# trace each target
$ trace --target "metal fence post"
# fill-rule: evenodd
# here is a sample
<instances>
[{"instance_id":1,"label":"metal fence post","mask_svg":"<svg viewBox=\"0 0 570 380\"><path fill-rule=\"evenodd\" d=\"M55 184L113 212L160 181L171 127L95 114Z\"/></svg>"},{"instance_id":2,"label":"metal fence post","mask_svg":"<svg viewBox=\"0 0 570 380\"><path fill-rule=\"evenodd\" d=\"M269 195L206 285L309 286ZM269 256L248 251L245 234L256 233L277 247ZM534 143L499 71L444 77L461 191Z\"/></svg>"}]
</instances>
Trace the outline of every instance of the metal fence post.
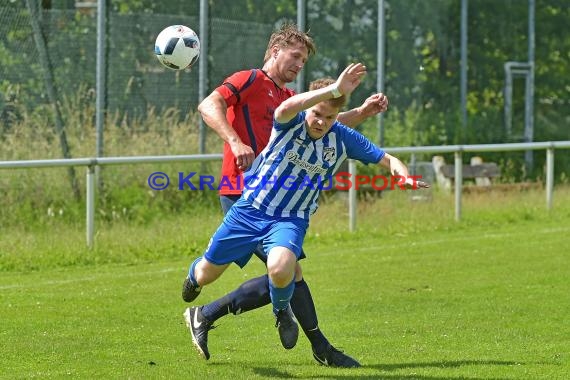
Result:
<instances>
[{"instance_id":1,"label":"metal fence post","mask_svg":"<svg viewBox=\"0 0 570 380\"><path fill-rule=\"evenodd\" d=\"M461 150L455 152L455 220L459 222L461 218L462 184L462 154Z\"/></svg>"},{"instance_id":2,"label":"metal fence post","mask_svg":"<svg viewBox=\"0 0 570 380\"><path fill-rule=\"evenodd\" d=\"M385 74L385 32L386 28L385 5L385 0L378 0L378 9L377 22L378 26L377 49L377 92L384 92ZM378 145L383 148L384 144L384 112L377 114L378 136Z\"/></svg>"},{"instance_id":3,"label":"metal fence post","mask_svg":"<svg viewBox=\"0 0 570 380\"><path fill-rule=\"evenodd\" d=\"M92 248L94 241L94 215L95 205L94 207L95 199L95 165L90 165L87 167L86 182L86 239L88 248Z\"/></svg>"},{"instance_id":4,"label":"metal fence post","mask_svg":"<svg viewBox=\"0 0 570 380\"><path fill-rule=\"evenodd\" d=\"M468 0L461 0L461 44L460 48L461 52L460 67L460 92L461 114L462 126L464 129L463 134L467 126L467 76L468 64L467 60L468 28ZM463 141L466 139L463 136Z\"/></svg>"},{"instance_id":5,"label":"metal fence post","mask_svg":"<svg viewBox=\"0 0 570 380\"><path fill-rule=\"evenodd\" d=\"M307 8L306 0L297 0L297 26L300 31L306 31L306 6ZM301 93L305 91L305 70L301 70L297 75L296 84L295 88L297 93Z\"/></svg>"},{"instance_id":6,"label":"metal fence post","mask_svg":"<svg viewBox=\"0 0 570 380\"><path fill-rule=\"evenodd\" d=\"M106 0L98 0L97 5L97 29L96 74L96 153L96 157L102 157L103 153L104 135L105 119L107 108L107 56L106 58L107 19Z\"/></svg>"},{"instance_id":7,"label":"metal fence post","mask_svg":"<svg viewBox=\"0 0 570 380\"><path fill-rule=\"evenodd\" d=\"M356 217L357 201L355 184L356 170L356 162L352 159L348 161L349 169L349 174L352 184L349 188L348 192L349 202L349 231L351 232L355 231L356 227Z\"/></svg>"},{"instance_id":8,"label":"metal fence post","mask_svg":"<svg viewBox=\"0 0 570 380\"><path fill-rule=\"evenodd\" d=\"M552 147L546 150L546 205L548 210L552 209L553 198L554 176L554 148Z\"/></svg>"},{"instance_id":9,"label":"metal fence post","mask_svg":"<svg viewBox=\"0 0 570 380\"><path fill-rule=\"evenodd\" d=\"M207 95L209 70L208 64L209 44L209 26L210 22L209 15L209 4L207 0L200 0L200 38L201 46L200 44L199 70L199 81L198 86L199 98L199 102L202 102ZM206 136L207 130L203 120L200 116L199 121L199 154L205 154L206 148ZM201 170L205 170L203 166Z\"/></svg>"}]
</instances>

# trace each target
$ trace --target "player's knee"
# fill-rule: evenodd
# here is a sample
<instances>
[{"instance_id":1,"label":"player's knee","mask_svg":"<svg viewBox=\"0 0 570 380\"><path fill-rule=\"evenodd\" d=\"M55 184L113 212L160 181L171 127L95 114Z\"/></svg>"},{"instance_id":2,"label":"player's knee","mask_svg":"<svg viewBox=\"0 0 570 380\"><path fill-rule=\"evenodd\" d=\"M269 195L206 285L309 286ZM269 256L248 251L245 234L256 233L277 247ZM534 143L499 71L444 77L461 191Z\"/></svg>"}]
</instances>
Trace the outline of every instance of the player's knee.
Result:
<instances>
[{"instance_id":1,"label":"player's knee","mask_svg":"<svg viewBox=\"0 0 570 380\"><path fill-rule=\"evenodd\" d=\"M268 268L268 274L274 286L282 288L290 284L293 279L294 273L290 269L283 265L275 265Z\"/></svg>"},{"instance_id":2,"label":"player's knee","mask_svg":"<svg viewBox=\"0 0 570 380\"><path fill-rule=\"evenodd\" d=\"M296 257L292 251L284 247L276 247L271 249L268 255L267 266L268 274L273 284L278 287L286 287L294 279L296 271Z\"/></svg>"}]
</instances>

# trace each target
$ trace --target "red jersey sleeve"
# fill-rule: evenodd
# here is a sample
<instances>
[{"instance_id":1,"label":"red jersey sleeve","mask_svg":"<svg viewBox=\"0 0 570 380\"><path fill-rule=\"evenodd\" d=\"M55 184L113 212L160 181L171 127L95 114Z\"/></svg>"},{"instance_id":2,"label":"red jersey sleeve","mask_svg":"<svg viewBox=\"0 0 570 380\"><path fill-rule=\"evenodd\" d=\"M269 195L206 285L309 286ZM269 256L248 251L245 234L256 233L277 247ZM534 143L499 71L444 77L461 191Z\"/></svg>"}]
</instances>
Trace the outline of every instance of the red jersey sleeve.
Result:
<instances>
[{"instance_id":1,"label":"red jersey sleeve","mask_svg":"<svg viewBox=\"0 0 570 380\"><path fill-rule=\"evenodd\" d=\"M222 84L218 87L215 90L222 95L228 107L244 102L245 99L251 91L251 85L254 83L255 77L260 74L255 69L253 70L239 71L226 78Z\"/></svg>"}]
</instances>

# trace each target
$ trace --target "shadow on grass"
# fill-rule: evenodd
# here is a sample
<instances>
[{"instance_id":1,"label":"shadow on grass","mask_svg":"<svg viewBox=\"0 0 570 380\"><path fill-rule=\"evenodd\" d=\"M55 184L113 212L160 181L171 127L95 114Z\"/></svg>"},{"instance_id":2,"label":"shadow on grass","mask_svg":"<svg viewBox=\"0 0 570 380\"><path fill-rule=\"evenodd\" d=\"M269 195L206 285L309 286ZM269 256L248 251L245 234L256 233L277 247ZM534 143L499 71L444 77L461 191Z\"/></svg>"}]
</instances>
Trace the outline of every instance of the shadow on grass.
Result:
<instances>
[{"instance_id":1,"label":"shadow on grass","mask_svg":"<svg viewBox=\"0 0 570 380\"><path fill-rule=\"evenodd\" d=\"M327 378L349 380L353 379L378 380L384 379L389 380L401 379L436 380L507 380L504 378L498 378L488 377L480 378L468 376L435 376L412 374L408 375L379 373L375 374L366 374L358 375L353 372L359 369L345 369L346 374L340 375L338 373L329 375L322 373L318 375L302 376L304 375L296 376L285 371L267 367L254 367L253 372L258 375L270 378L284 379L299 378ZM503 366L520 365L524 365L525 363L510 361L480 360L460 360L458 361L445 361L410 363L378 364L362 366L362 369L373 369L384 372L403 369L424 368L455 368L463 366L482 365Z\"/></svg>"},{"instance_id":2,"label":"shadow on grass","mask_svg":"<svg viewBox=\"0 0 570 380\"><path fill-rule=\"evenodd\" d=\"M426 367L445 368L453 368L465 366L478 365L506 366L519 365L523 365L526 363L511 361L485 360L459 360L455 361L443 361L412 363L377 364L373 365L365 366L365 368L373 368L386 371L409 368L422 368Z\"/></svg>"}]
</instances>

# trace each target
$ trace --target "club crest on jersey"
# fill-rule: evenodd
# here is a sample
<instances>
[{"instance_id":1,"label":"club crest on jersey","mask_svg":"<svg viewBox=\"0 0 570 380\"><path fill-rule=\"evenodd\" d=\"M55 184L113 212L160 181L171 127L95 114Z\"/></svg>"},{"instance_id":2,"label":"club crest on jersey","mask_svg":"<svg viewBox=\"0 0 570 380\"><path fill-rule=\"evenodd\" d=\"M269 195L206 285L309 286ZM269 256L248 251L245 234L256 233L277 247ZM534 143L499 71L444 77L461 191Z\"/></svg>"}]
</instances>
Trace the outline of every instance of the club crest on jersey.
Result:
<instances>
[{"instance_id":1,"label":"club crest on jersey","mask_svg":"<svg viewBox=\"0 0 570 380\"><path fill-rule=\"evenodd\" d=\"M334 162L336 159L336 151L334 147L325 147L323 150L323 161L330 163Z\"/></svg>"}]
</instances>

